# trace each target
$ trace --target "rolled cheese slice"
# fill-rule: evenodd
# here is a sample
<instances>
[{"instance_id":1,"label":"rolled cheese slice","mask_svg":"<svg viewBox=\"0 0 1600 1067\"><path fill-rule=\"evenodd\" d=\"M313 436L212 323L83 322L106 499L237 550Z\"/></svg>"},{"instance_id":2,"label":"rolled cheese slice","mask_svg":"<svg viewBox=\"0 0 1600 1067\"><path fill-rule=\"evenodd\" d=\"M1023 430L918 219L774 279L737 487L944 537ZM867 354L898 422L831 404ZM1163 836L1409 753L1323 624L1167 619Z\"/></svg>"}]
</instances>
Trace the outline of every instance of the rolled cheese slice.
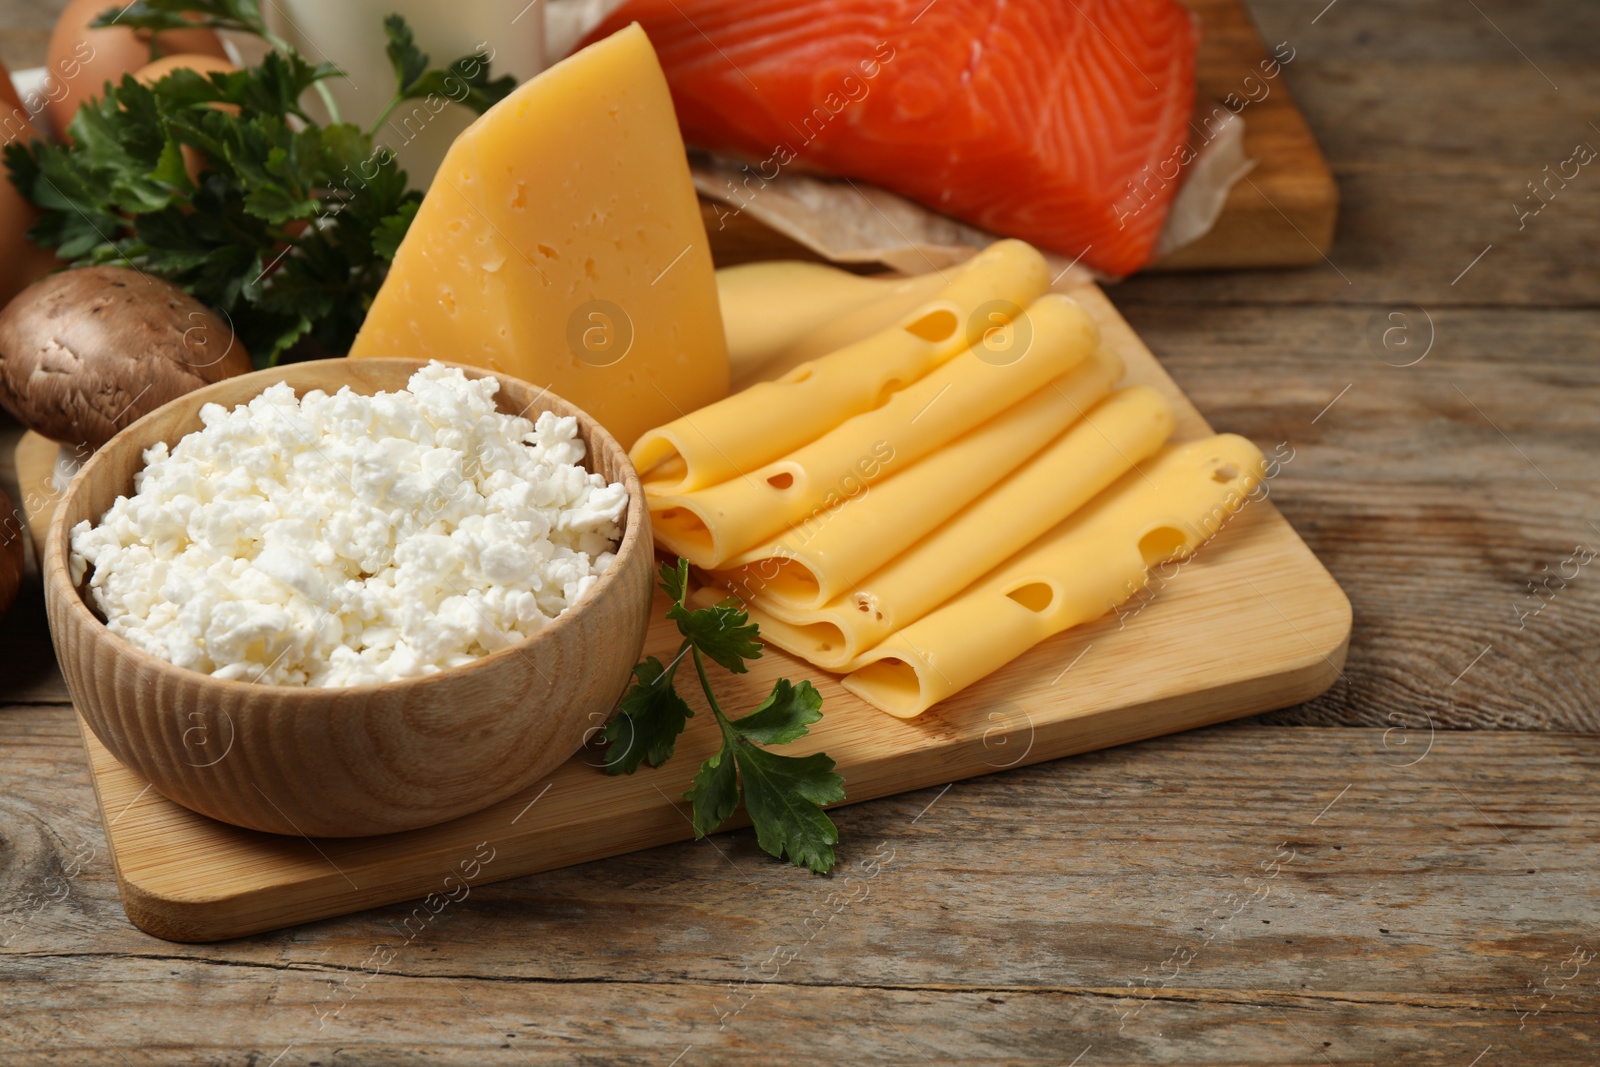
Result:
<instances>
[{"instance_id":1,"label":"rolled cheese slice","mask_svg":"<svg viewBox=\"0 0 1600 1067\"><path fill-rule=\"evenodd\" d=\"M970 504L1033 457L1108 395L1124 370L1119 358L1102 348L1065 377L1052 382L1022 402L901 471L893 473L848 504L806 518L777 537L735 557L717 577L743 599L769 603L795 611L816 610L845 593ZM1078 483L1089 471L1076 463L1036 478L1041 495L1024 506L1060 498L1060 485ZM1009 550L991 558L990 567L1066 516L1066 511ZM988 542L983 538L961 547L967 554ZM1079 500L1074 508L1114 479L1115 474ZM1015 517L1002 513L992 517L1009 526ZM941 560L935 574L948 564ZM967 583L949 588L951 594Z\"/></svg>"},{"instance_id":2,"label":"rolled cheese slice","mask_svg":"<svg viewBox=\"0 0 1600 1067\"><path fill-rule=\"evenodd\" d=\"M996 363L987 348L969 349L911 385L892 394L877 408L848 420L820 438L780 459L732 480L694 492L653 497L649 502L656 541L698 567L714 570L726 567L731 559L799 523L843 507L892 470L902 469L1006 410L1084 361L1098 346L1098 330L1085 311L1068 297L1049 293L1034 302L1018 320L1019 333L1032 334L1024 350Z\"/></svg>"},{"instance_id":3,"label":"rolled cheese slice","mask_svg":"<svg viewBox=\"0 0 1600 1067\"><path fill-rule=\"evenodd\" d=\"M1049 287L1048 266L1040 253L1022 241L1008 240L996 243L966 263L933 300L915 309L896 325L821 358L799 366L776 381L762 382L641 435L629 453L648 495L693 492L744 475L815 440L852 417L872 409L969 347L969 327L989 314L1026 307Z\"/></svg>"},{"instance_id":4,"label":"rolled cheese slice","mask_svg":"<svg viewBox=\"0 0 1600 1067\"><path fill-rule=\"evenodd\" d=\"M940 608L898 631L862 657L860 666L842 680L845 688L890 714L910 718L983 678L1051 636L1109 612L1145 587L1153 566L1187 558L1243 506L1265 467L1260 451L1248 441L1232 434L1171 447L1130 474L1094 503Z\"/></svg>"},{"instance_id":5,"label":"rolled cheese slice","mask_svg":"<svg viewBox=\"0 0 1600 1067\"><path fill-rule=\"evenodd\" d=\"M722 268L716 274L731 376L736 384L772 365L781 374L793 368L789 361L797 352L806 352L796 363L837 350L896 324L907 314L936 297L957 273L880 277L864 276L824 264L802 261L767 261Z\"/></svg>"},{"instance_id":6,"label":"rolled cheese slice","mask_svg":"<svg viewBox=\"0 0 1600 1067\"><path fill-rule=\"evenodd\" d=\"M1136 386L1116 393L971 506L848 591L817 610L794 610L787 601L771 595L772 585L751 589L756 583L732 584L732 592L747 602L764 639L826 670L845 672L860 666L865 653L939 606L1060 523L1162 446L1172 431L1174 418L1170 404L1150 387Z\"/></svg>"}]
</instances>

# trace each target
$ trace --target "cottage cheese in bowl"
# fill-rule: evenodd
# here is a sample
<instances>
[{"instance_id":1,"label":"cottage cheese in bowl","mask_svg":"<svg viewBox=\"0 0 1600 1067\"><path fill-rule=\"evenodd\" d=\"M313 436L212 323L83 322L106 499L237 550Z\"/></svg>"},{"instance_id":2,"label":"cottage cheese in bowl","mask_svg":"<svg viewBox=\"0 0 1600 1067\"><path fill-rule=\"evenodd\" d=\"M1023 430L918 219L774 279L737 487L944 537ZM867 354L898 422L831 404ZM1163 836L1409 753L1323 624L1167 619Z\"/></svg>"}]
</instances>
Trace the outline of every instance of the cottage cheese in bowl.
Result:
<instances>
[{"instance_id":1,"label":"cottage cheese in bowl","mask_svg":"<svg viewBox=\"0 0 1600 1067\"><path fill-rule=\"evenodd\" d=\"M210 403L200 411L203 427L177 442L148 448L131 496L118 497L99 523L79 522L70 533L73 580L89 575L89 592L111 631L149 654L219 678L269 684L332 687L396 681L468 663L536 632L577 603L612 563L628 504L626 488L584 469L585 448L575 419L542 412L533 420L496 411L499 382L434 363L415 372L405 390L366 396L351 391L295 393L283 383L230 410Z\"/></svg>"}]
</instances>

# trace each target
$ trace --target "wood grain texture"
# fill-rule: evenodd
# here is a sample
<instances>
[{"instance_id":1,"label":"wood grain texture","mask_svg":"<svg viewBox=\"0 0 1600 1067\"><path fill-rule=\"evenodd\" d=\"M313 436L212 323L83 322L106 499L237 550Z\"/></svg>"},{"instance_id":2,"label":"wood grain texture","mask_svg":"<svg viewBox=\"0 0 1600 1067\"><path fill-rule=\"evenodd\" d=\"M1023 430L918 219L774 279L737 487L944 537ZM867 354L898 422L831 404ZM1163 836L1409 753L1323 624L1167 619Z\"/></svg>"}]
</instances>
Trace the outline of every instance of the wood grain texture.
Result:
<instances>
[{"instance_id":1,"label":"wood grain texture","mask_svg":"<svg viewBox=\"0 0 1600 1067\"><path fill-rule=\"evenodd\" d=\"M171 445L200 427L200 411L209 403L231 408L284 381L298 392L350 389L366 394L403 388L421 361L339 359L289 365L220 381L172 400L122 431L96 452L66 489L53 517L42 566L52 639L76 708L103 745L161 795L227 823L280 834L348 836L389 833L444 822L498 801L541 778L578 749L592 727L607 716L631 678L647 626L655 566L642 487L621 446L587 415L550 392L502 375L467 368L469 376L498 378L497 406L508 415L537 409L576 419L590 470L627 488L630 506L614 562L579 603L533 635L508 643L476 661L435 675L339 689L265 685L218 679L164 661L111 634L80 591L69 562L70 530L81 521L98 521L118 496L130 493L147 451L159 441ZM213 881L191 887L195 896L212 899L236 889ZM122 860L130 872L141 866L131 854Z\"/></svg>"},{"instance_id":2,"label":"wood grain texture","mask_svg":"<svg viewBox=\"0 0 1600 1067\"><path fill-rule=\"evenodd\" d=\"M0 413L0 487L14 503L14 509L0 517L0 530L26 530L29 550L25 578L10 611L0 614L0 647L6 650L0 686L8 703L71 703L51 644L37 565L56 494L48 473L58 446L24 430L5 413Z\"/></svg>"},{"instance_id":3,"label":"wood grain texture","mask_svg":"<svg viewBox=\"0 0 1600 1067\"><path fill-rule=\"evenodd\" d=\"M1113 291L1116 299L1167 303L1324 304L1462 306L1594 307L1600 288L1600 261L1591 253L1600 237L1600 182L1588 165L1565 187L1553 182L1547 206L1521 226L1514 206L1535 207L1527 183L1541 181L1583 142L1600 149L1600 117L1600 8L1557 0L1517 3L1498 0L1466 7L1438 0L1396 6L1371 0L1341 0L1319 19L1323 7L1290 0L1252 0L1251 9L1267 41L1288 40L1298 53L1281 75L1316 133L1341 189L1341 216L1328 261L1299 272L1245 271L1131 278Z\"/></svg>"},{"instance_id":4,"label":"wood grain texture","mask_svg":"<svg viewBox=\"0 0 1600 1067\"><path fill-rule=\"evenodd\" d=\"M19 493L15 510L10 512L13 519L21 517L32 546L35 561L43 559L48 530L61 495L54 478L54 473L61 451L60 444L29 430L17 441L13 454L13 459Z\"/></svg>"},{"instance_id":5,"label":"wood grain texture","mask_svg":"<svg viewBox=\"0 0 1600 1067\"><path fill-rule=\"evenodd\" d=\"M175 948L125 924L70 714L61 708L0 710L0 741L9 755L0 887L14 908L0 959L8 1006L0 1027L8 1064L271 1063L541 1063L706 1064L727 1062L1068 1064L1123 1064L1471 1064L1549 1064L1589 1064L1599 1011L1590 964L1564 963L1600 942L1600 800L1587 785L1600 768L1596 741L1572 736L1223 726L836 810L844 839L838 876L817 880L763 857L745 829L514 881L480 885L424 921L415 902L225 944ZM473 853L440 856L439 877Z\"/></svg>"},{"instance_id":6,"label":"wood grain texture","mask_svg":"<svg viewBox=\"0 0 1600 1067\"><path fill-rule=\"evenodd\" d=\"M746 674L719 678L720 701L733 708L757 706L779 678L811 678L824 697L825 719L792 748L797 755L827 750L855 802L1303 702L1338 679L1350 626L1350 606L1342 592L1267 499L1249 505L1176 573L1119 612L1052 638L914 721L894 720L843 689L836 678L772 647ZM692 837L687 804L679 800L697 768L721 743L710 713L693 718L669 764L620 779L602 774L599 754L582 752L549 777L478 812L429 829L379 838L315 842L243 832L195 815L148 788L148 778L87 739L129 917L143 929L177 941L212 940L338 914L429 892L443 858L491 841L498 855L491 877L504 878ZM1177 416L1176 442L1207 436L1211 431L1097 288L1071 291L1100 326L1103 343L1128 365L1127 382L1148 385L1167 395ZM681 640L658 595L644 652L668 661ZM231 782L256 759L250 733L240 726L234 752L200 773L227 772ZM591 728L603 724L610 705L587 709ZM188 764L196 755L173 748L171 759ZM153 743L148 727L137 736L140 746ZM318 835L297 817L300 832Z\"/></svg>"},{"instance_id":7,"label":"wood grain texture","mask_svg":"<svg viewBox=\"0 0 1600 1067\"><path fill-rule=\"evenodd\" d=\"M1356 620L1345 683L1278 721L1390 725L1391 714L1453 726L1600 730L1600 673L1592 636L1600 626L1600 580L1576 547L1600 548L1600 480L1593 461L1600 448L1600 425L1589 415L1600 403L1600 369L1592 355L1600 314L1588 311L1438 309L1429 317L1416 308L1252 309L1126 304L1128 318L1215 425L1289 455L1273 499L1352 597ZM1411 346L1384 346L1382 334L1406 322Z\"/></svg>"},{"instance_id":8,"label":"wood grain texture","mask_svg":"<svg viewBox=\"0 0 1600 1067\"><path fill-rule=\"evenodd\" d=\"M1244 152L1256 165L1247 177L1234 185L1213 228L1196 241L1163 257L1150 269L1157 272L1223 268L1296 266L1317 263L1333 241L1339 203L1338 188L1321 151L1281 74L1297 55L1292 45L1279 51L1280 39L1263 40L1242 0L1183 0L1200 19L1202 35L1196 68L1197 98L1203 105L1210 100L1239 113L1245 122ZM1204 124L1194 134L1204 140Z\"/></svg>"},{"instance_id":9,"label":"wood grain texture","mask_svg":"<svg viewBox=\"0 0 1600 1067\"><path fill-rule=\"evenodd\" d=\"M1273 497L1356 602L1347 684L1272 722L1373 722L1375 729L1216 727L838 809L846 866L896 848L885 873L801 946L835 887L765 860L746 830L478 888L409 941L401 931L414 903L224 944L174 948L124 921L76 726L64 707L0 709L0 900L6 901L0 1060L27 1065L278 1064L618 1063L686 1067L723 1062L1069 1064L1287 1064L1590 1065L1598 1029L1594 962L1563 987L1574 945L1597 950L1595 739L1519 730L1595 729L1594 602L1587 576L1529 625L1534 643L1496 646L1456 684L1483 626L1540 566L1564 559L1576 495L1551 491L1489 426L1445 417L1463 404L1445 379L1437 393L1400 371L1359 384L1314 425L1311 420L1370 360L1359 334L1370 315L1416 302L1457 315L1420 371L1443 365L1537 463L1568 465L1595 406L1583 369L1596 332L1600 185L1576 184L1515 239L1508 199L1596 116L1600 6L1562 0L1418 0L1248 1L1267 41L1290 40L1300 53L1283 73L1342 185L1342 215L1332 268L1168 274L1130 280L1110 295L1218 429L1248 432L1269 450L1289 432L1298 451ZM0 624L0 701L64 701L35 591ZM16 67L40 63L53 0L0 0L0 53ZM1255 892L1241 880L1287 839L1298 851L1267 897L1224 926L1214 913ZM1130 991L1221 930L1119 1033ZM86 842L96 851L59 902L51 864L71 865ZM381 975L362 974L380 942L399 951ZM798 947L799 954L763 990L762 965ZM1520 372L1522 361L1553 351L1572 363ZM1457 286L1449 282L1493 239L1497 245ZM718 1018L756 994L724 1030ZM1518 49L1562 86L1553 92Z\"/></svg>"},{"instance_id":10,"label":"wood grain texture","mask_svg":"<svg viewBox=\"0 0 1600 1067\"><path fill-rule=\"evenodd\" d=\"M1148 269L1157 272L1243 267L1283 267L1318 263L1332 240L1338 209L1338 189L1321 151L1273 64L1273 77L1263 76L1270 53L1241 0L1182 0L1199 17L1202 33L1196 64L1197 101L1207 115L1214 103L1242 113L1246 126L1244 152L1257 163L1248 180L1235 184L1213 229L1198 240L1166 256ZM718 266L776 258L819 259L808 249L743 213L729 214L723 206L702 199L702 211ZM1196 144L1206 139L1204 127L1195 128Z\"/></svg>"}]
</instances>

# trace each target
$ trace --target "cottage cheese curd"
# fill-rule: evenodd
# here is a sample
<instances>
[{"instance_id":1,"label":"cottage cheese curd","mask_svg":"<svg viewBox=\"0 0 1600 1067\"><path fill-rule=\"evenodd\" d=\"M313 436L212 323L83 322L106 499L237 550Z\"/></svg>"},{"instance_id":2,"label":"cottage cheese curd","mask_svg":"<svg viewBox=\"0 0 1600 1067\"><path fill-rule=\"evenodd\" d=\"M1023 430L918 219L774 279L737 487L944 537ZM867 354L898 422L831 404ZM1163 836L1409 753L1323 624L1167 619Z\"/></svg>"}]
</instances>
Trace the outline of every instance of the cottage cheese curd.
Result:
<instances>
[{"instance_id":1,"label":"cottage cheese curd","mask_svg":"<svg viewBox=\"0 0 1600 1067\"><path fill-rule=\"evenodd\" d=\"M499 413L493 405L499 382L433 363L413 374L406 390L362 396L346 388L332 395L314 390L299 398L282 382L230 411L214 403L201 409L202 427L169 450L164 442L146 451L131 497L119 497L97 526L81 521L70 534L75 581L91 567L90 592L113 632L155 656L221 678L285 685L348 686L413 677L464 664L539 630L580 600L612 562L627 504L626 489L582 468L585 451L575 420L542 412L535 421Z\"/></svg>"}]
</instances>

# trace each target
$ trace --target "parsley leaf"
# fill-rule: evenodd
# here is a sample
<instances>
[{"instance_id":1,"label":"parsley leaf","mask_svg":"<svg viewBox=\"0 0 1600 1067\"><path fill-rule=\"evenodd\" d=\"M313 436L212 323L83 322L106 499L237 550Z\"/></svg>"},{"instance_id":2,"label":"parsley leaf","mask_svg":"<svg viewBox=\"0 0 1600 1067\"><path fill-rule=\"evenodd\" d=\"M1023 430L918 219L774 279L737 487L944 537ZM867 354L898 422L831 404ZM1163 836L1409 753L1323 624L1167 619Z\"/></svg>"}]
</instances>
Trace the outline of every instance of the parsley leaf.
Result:
<instances>
[{"instance_id":1,"label":"parsley leaf","mask_svg":"<svg viewBox=\"0 0 1600 1067\"><path fill-rule=\"evenodd\" d=\"M430 57L415 46L413 34L403 17L397 14L391 14L384 19L384 27L389 40L386 49L401 95L407 93L422 77L428 68Z\"/></svg>"},{"instance_id":2,"label":"parsley leaf","mask_svg":"<svg viewBox=\"0 0 1600 1067\"><path fill-rule=\"evenodd\" d=\"M748 622L748 616L735 601L726 601L713 607L689 611L678 604L669 609L668 616L676 622L681 633L702 653L732 673L747 673L745 660L761 658L763 645L755 639L759 632L758 626Z\"/></svg>"},{"instance_id":3,"label":"parsley leaf","mask_svg":"<svg viewBox=\"0 0 1600 1067\"><path fill-rule=\"evenodd\" d=\"M842 777L834 773L835 761L822 752L804 757L784 757L759 746L789 743L807 734L809 725L821 719L821 697L808 680L797 686L781 678L768 698L751 714L730 722L717 711L725 742L720 752L705 764L685 797L693 803L697 836L705 836L730 815L738 799L737 790L729 796L733 774L731 765L736 764L745 805L763 851L824 874L834 865L838 831L821 806L845 800Z\"/></svg>"},{"instance_id":4,"label":"parsley leaf","mask_svg":"<svg viewBox=\"0 0 1600 1067\"><path fill-rule=\"evenodd\" d=\"M735 812L740 799L737 764L725 747L703 763L685 797L692 801L693 823L697 840L712 833Z\"/></svg>"},{"instance_id":5,"label":"parsley leaf","mask_svg":"<svg viewBox=\"0 0 1600 1067\"><path fill-rule=\"evenodd\" d=\"M834 845L839 840L836 827L822 809L822 805L844 801L843 778L834 772L835 761L821 752L805 757L786 757L769 752L740 738L733 751L738 764L746 808L756 830L759 847L777 858L786 854L795 865L806 867L816 873L826 873L835 863Z\"/></svg>"},{"instance_id":6,"label":"parsley leaf","mask_svg":"<svg viewBox=\"0 0 1600 1067\"><path fill-rule=\"evenodd\" d=\"M689 564L687 560L679 558L676 564L663 563L659 569L659 585L673 603L672 608L682 610L687 596L689 573Z\"/></svg>"},{"instance_id":7,"label":"parsley leaf","mask_svg":"<svg viewBox=\"0 0 1600 1067\"><path fill-rule=\"evenodd\" d=\"M773 692L755 711L731 724L739 734L761 745L785 744L806 735L809 726L822 718L822 699L808 679L795 688L787 679L780 679L776 684Z\"/></svg>"},{"instance_id":8,"label":"parsley leaf","mask_svg":"<svg viewBox=\"0 0 1600 1067\"><path fill-rule=\"evenodd\" d=\"M638 682L624 695L619 714L607 723L603 735L608 743L605 769L609 774L633 773L643 760L653 767L661 765L672 755L677 738L694 712L673 688L672 682L677 662L667 669L653 655L633 669Z\"/></svg>"},{"instance_id":9,"label":"parsley leaf","mask_svg":"<svg viewBox=\"0 0 1600 1067\"><path fill-rule=\"evenodd\" d=\"M690 611L684 604L687 592L689 563L680 558L676 564L663 564L660 570L660 585L673 602L666 615L675 622L681 634L696 648L732 673L746 673L745 659L761 658L763 645L757 640L759 626L748 623L748 617L736 600L730 598L710 608Z\"/></svg>"},{"instance_id":10,"label":"parsley leaf","mask_svg":"<svg viewBox=\"0 0 1600 1067\"><path fill-rule=\"evenodd\" d=\"M838 830L821 808L845 800L843 778L835 772L835 762L822 752L803 757L786 757L762 747L786 744L807 735L810 726L822 718L822 697L809 681L778 680L769 696L749 714L731 721L720 708L704 667L708 657L733 673L746 672L745 661L762 655L758 628L734 599L693 611L686 606L690 566L682 559L660 568L660 586L673 601L667 613L686 640L669 667L652 656L635 668L636 684L624 695L619 713L606 727L608 773L633 773L642 761L657 767L671 756L675 742L693 713L673 688L673 676L686 655L690 657L724 741L718 752L702 764L685 796L691 803L697 839L716 831L738 808L741 796L763 850L821 874L834 865Z\"/></svg>"},{"instance_id":11,"label":"parsley leaf","mask_svg":"<svg viewBox=\"0 0 1600 1067\"><path fill-rule=\"evenodd\" d=\"M386 49L399 89L390 109L403 100L422 99L432 96L450 99L467 105L482 113L515 88L515 79L509 75L493 81L489 79L488 55L482 51L457 59L443 69L430 69L430 56L416 48L411 30L400 15L389 15L384 23L389 39Z\"/></svg>"},{"instance_id":12,"label":"parsley leaf","mask_svg":"<svg viewBox=\"0 0 1600 1067\"><path fill-rule=\"evenodd\" d=\"M148 30L192 29L197 25L242 32L264 37L267 31L258 0L139 0L119 6L112 6L108 0L108 9L93 22L94 27L118 26Z\"/></svg>"}]
</instances>

